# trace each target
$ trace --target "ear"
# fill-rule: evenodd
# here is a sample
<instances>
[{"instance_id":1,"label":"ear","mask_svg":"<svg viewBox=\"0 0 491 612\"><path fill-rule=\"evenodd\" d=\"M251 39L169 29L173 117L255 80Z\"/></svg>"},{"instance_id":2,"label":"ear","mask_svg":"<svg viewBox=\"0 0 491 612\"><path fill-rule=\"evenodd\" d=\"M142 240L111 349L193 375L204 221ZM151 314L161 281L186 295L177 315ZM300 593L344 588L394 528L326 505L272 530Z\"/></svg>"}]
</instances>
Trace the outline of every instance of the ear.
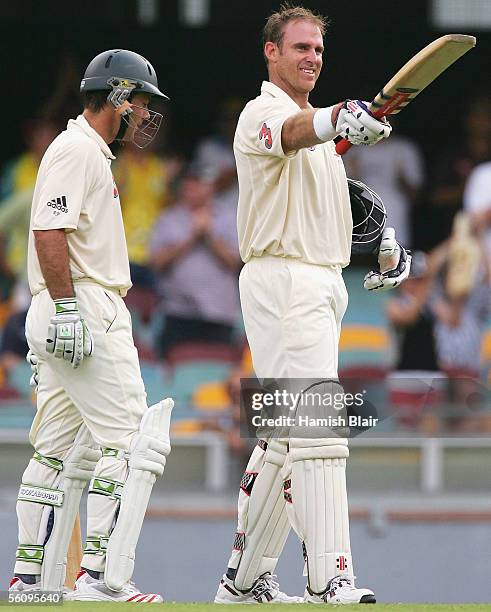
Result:
<instances>
[{"instance_id":1,"label":"ear","mask_svg":"<svg viewBox=\"0 0 491 612\"><path fill-rule=\"evenodd\" d=\"M264 54L268 61L275 61L279 51L278 46L274 43L270 41L269 41L265 43L264 50Z\"/></svg>"}]
</instances>

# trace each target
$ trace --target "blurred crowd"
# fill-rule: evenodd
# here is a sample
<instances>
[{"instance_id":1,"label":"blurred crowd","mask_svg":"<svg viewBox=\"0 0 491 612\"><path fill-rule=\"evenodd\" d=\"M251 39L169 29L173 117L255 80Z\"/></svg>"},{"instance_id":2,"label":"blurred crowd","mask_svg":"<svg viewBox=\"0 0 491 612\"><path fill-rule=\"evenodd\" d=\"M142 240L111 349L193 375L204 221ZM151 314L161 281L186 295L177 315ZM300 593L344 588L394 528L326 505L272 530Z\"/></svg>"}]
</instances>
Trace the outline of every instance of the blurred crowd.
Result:
<instances>
[{"instance_id":1,"label":"blurred crowd","mask_svg":"<svg viewBox=\"0 0 491 612\"><path fill-rule=\"evenodd\" d=\"M491 287L491 98L484 96L471 99L462 118L463 140L451 151L443 149L429 159L416 142L400 134L396 119L392 137L372 148L355 147L344 157L348 176L368 183L382 198L400 242L413 250L413 271L409 280L385 299L386 326L392 331L396 349L392 368L385 374L389 398L398 426L420 431L477 432L491 429L485 408L491 345L486 334L490 323ZM222 432L236 456L248 451L239 431L240 378L253 375L241 321L237 279L241 266L236 235L237 180L232 145L236 121L245 101L232 97L224 101L210 135L198 142L189 158L169 149L165 133L149 148L137 151L130 147L120 148L112 168L121 199L133 284L127 298L145 375L151 365L174 377L182 365L189 367L186 401L202 412L187 427ZM11 382L28 349L24 335L25 316L30 301L25 266L31 200L38 164L47 146L62 127L46 116L24 122L25 152L3 166L0 175L0 399L9 397ZM55 97L68 100L62 90ZM352 266L368 264L354 260ZM372 296L367 294L362 297L368 303Z\"/></svg>"}]
</instances>

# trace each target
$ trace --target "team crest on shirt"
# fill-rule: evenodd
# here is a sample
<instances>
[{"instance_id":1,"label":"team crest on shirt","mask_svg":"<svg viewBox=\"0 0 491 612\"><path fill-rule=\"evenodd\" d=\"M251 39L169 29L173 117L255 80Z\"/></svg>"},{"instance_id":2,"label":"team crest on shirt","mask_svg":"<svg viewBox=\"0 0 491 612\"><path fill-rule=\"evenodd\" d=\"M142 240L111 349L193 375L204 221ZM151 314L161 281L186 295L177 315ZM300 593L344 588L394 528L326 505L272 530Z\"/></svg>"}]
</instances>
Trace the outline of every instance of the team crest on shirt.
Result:
<instances>
[{"instance_id":1,"label":"team crest on shirt","mask_svg":"<svg viewBox=\"0 0 491 612\"><path fill-rule=\"evenodd\" d=\"M115 199L119 197L119 193L113 176L113 198Z\"/></svg>"},{"instance_id":2,"label":"team crest on shirt","mask_svg":"<svg viewBox=\"0 0 491 612\"><path fill-rule=\"evenodd\" d=\"M271 130L267 125L268 124L264 123L263 124L259 133L259 138L260 140L264 139L264 144L267 149L271 149L273 144Z\"/></svg>"}]
</instances>

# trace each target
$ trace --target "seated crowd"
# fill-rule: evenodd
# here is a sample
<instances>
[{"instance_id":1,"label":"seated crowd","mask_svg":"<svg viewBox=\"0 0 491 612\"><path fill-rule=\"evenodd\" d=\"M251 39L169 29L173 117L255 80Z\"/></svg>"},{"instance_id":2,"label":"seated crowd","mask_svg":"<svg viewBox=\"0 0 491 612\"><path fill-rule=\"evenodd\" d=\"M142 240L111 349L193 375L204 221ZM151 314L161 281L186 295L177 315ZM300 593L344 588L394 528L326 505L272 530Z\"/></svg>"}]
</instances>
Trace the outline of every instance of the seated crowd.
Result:
<instances>
[{"instance_id":1,"label":"seated crowd","mask_svg":"<svg viewBox=\"0 0 491 612\"><path fill-rule=\"evenodd\" d=\"M415 143L397 134L368 152L360 148L345 156L348 175L367 182L386 202L390 221L406 247L425 249L414 253L412 277L398 289L377 299L358 289L367 262L355 262L344 272L350 299L340 342L340 375L349 387L385 379L385 402L394 427L426 432L478 432L491 429L491 420L486 413L488 370L491 360L490 304L491 218L491 164L491 107L481 100L471 105L467 134L468 163L463 177L461 164L449 164L441 184L430 182L423 157ZM149 398L162 396L162 388L176 399L175 429L186 433L207 430L223 433L233 454L247 453L247 443L239 433L240 379L254 376L241 319L237 280L241 266L236 233L237 180L232 148L234 128L242 103L231 99L224 104L215 134L198 143L190 163L176 154L162 153L158 145L135 154L130 147L120 150L112 169L121 196L133 285L126 299L133 319L134 333ZM30 202L39 159L59 127L43 120L26 125L26 152L4 167L0 175L0 423L4 404L30 396L24 325L29 299L25 271ZM439 212L443 221L434 232L418 233L422 219L434 220ZM476 124L481 141L475 143Z\"/></svg>"}]
</instances>

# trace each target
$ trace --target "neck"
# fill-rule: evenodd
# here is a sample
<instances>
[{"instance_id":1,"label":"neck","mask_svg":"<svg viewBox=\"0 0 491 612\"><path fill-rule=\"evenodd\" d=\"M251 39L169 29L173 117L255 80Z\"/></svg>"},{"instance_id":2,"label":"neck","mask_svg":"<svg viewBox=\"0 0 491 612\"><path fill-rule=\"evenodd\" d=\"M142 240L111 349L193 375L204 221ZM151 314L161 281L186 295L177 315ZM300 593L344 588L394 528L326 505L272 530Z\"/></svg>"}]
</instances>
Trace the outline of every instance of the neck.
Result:
<instances>
[{"instance_id":1,"label":"neck","mask_svg":"<svg viewBox=\"0 0 491 612\"><path fill-rule=\"evenodd\" d=\"M299 92L292 87L289 83L276 74L269 73L269 80L278 87L287 93L298 106L303 109L310 107L308 100L309 96L309 92Z\"/></svg>"},{"instance_id":2,"label":"neck","mask_svg":"<svg viewBox=\"0 0 491 612\"><path fill-rule=\"evenodd\" d=\"M83 115L89 124L103 139L109 145L114 139L114 129L111 124L105 112L103 111L96 113L93 112L88 109L83 110Z\"/></svg>"}]
</instances>

